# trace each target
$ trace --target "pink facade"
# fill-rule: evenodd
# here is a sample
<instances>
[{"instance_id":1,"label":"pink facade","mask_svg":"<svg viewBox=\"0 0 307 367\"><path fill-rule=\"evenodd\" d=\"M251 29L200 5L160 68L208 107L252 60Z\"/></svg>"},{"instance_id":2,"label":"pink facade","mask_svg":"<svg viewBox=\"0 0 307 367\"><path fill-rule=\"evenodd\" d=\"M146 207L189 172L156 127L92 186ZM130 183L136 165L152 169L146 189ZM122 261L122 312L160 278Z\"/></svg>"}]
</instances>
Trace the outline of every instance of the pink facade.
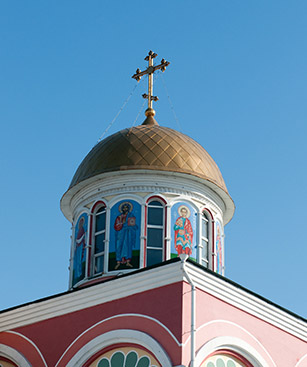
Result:
<instances>
[{"instance_id":1,"label":"pink facade","mask_svg":"<svg viewBox=\"0 0 307 367\"><path fill-rule=\"evenodd\" d=\"M108 365L109 356L116 350L119 357L131 350L146 362L147 358L151 358L151 365L170 366L188 366L194 358L194 366L214 366L214 355L220 355L219 364L225 358L231 358L226 366L257 366L300 367L307 366L306 322L216 275L190 262L184 264L177 260L173 260L167 263L122 277L91 286L2 312L0 319L0 362L4 366L22 366L22 358L28 362L24 366L47 367L82 366L87 367ZM195 317L196 323L194 356L191 347L191 308L193 293L185 273L196 287L195 302ZM212 362L203 362L212 355Z\"/></svg>"}]
</instances>

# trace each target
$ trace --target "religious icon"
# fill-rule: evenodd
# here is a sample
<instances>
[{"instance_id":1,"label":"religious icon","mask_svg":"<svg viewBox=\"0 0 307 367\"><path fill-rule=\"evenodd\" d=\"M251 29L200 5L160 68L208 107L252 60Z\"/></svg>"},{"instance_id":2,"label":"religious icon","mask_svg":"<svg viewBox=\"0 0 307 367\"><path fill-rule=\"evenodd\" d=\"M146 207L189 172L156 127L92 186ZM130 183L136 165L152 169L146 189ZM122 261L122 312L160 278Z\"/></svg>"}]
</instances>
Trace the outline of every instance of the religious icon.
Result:
<instances>
[{"instance_id":1,"label":"religious icon","mask_svg":"<svg viewBox=\"0 0 307 367\"><path fill-rule=\"evenodd\" d=\"M134 267L131 263L132 257L132 251L135 246L136 242L136 232L138 228L135 215L133 213L133 204L128 201L124 201L119 205L118 209L121 214L116 217L114 225L115 232L115 241L116 263L114 269L117 270L121 264L129 268Z\"/></svg>"},{"instance_id":2,"label":"religious icon","mask_svg":"<svg viewBox=\"0 0 307 367\"><path fill-rule=\"evenodd\" d=\"M178 209L179 216L176 221L174 226L175 236L175 248L178 254L178 255L183 254L188 254L189 256L192 254L193 238L193 231L191 223L189 219L191 213L189 209L186 205L181 205Z\"/></svg>"},{"instance_id":3,"label":"religious icon","mask_svg":"<svg viewBox=\"0 0 307 367\"><path fill-rule=\"evenodd\" d=\"M86 251L86 243L87 221L87 216L84 212L79 218L76 225L75 232L75 244L74 248L73 267L73 284L74 284L81 280L85 277L85 273Z\"/></svg>"}]
</instances>

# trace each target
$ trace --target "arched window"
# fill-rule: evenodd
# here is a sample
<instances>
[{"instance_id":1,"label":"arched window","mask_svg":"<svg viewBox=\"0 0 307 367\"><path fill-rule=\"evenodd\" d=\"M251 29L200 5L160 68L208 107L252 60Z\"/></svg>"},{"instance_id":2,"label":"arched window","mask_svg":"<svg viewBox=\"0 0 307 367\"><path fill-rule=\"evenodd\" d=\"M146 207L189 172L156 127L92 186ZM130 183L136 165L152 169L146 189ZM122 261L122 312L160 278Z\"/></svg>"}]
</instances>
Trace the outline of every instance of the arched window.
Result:
<instances>
[{"instance_id":1,"label":"arched window","mask_svg":"<svg viewBox=\"0 0 307 367\"><path fill-rule=\"evenodd\" d=\"M119 346L111 349L109 348L98 357L93 357L94 361L87 365L89 367L114 367L112 366L121 367L129 366L134 367L138 366L147 367L156 367L161 365L155 357L155 356L148 351L137 346L129 346L129 344L122 347Z\"/></svg>"},{"instance_id":2,"label":"arched window","mask_svg":"<svg viewBox=\"0 0 307 367\"><path fill-rule=\"evenodd\" d=\"M211 221L210 215L205 209L202 213L201 220L201 225L200 242L198 255L199 259L199 263L205 267L209 268L210 266L210 256L211 248L210 250L211 240Z\"/></svg>"},{"instance_id":3,"label":"arched window","mask_svg":"<svg viewBox=\"0 0 307 367\"><path fill-rule=\"evenodd\" d=\"M85 367L137 367L172 367L173 365L168 354L164 350L160 343L153 338L147 333L136 330L126 329L106 331L101 332L100 323L96 324L100 332L95 327L87 330L84 335L89 337L87 343L81 342L80 347L74 348L74 344L69 347L65 356L68 359L70 355L70 360L65 363L66 367L84 366Z\"/></svg>"},{"instance_id":4,"label":"arched window","mask_svg":"<svg viewBox=\"0 0 307 367\"><path fill-rule=\"evenodd\" d=\"M252 367L252 364L251 364L244 358L233 352L227 351L217 351L204 361L201 365L201 367Z\"/></svg>"},{"instance_id":5,"label":"arched window","mask_svg":"<svg viewBox=\"0 0 307 367\"><path fill-rule=\"evenodd\" d=\"M163 261L164 259L165 225L165 206L160 200L156 199L152 199L148 202L147 209L146 242L146 266L154 265Z\"/></svg>"},{"instance_id":6,"label":"arched window","mask_svg":"<svg viewBox=\"0 0 307 367\"><path fill-rule=\"evenodd\" d=\"M104 272L105 252L106 228L106 208L104 204L99 204L94 212L93 222L93 226L92 253L92 276L100 274Z\"/></svg>"},{"instance_id":7,"label":"arched window","mask_svg":"<svg viewBox=\"0 0 307 367\"><path fill-rule=\"evenodd\" d=\"M39 356L37 352L31 352L33 347L33 345L23 337L23 342L26 343L24 349L23 353L27 353L27 357L22 354L16 349L8 345L2 344L0 341L0 367L30 367L34 365L28 361L30 358L32 363L36 359L38 364L42 365L43 361ZM17 336L17 333L15 336L11 334L12 339L11 342L12 344L16 343L16 336L19 341L20 335ZM7 333L3 332L4 340Z\"/></svg>"},{"instance_id":8,"label":"arched window","mask_svg":"<svg viewBox=\"0 0 307 367\"><path fill-rule=\"evenodd\" d=\"M0 367L17 367L17 365L10 360L4 357L0 356Z\"/></svg>"}]
</instances>

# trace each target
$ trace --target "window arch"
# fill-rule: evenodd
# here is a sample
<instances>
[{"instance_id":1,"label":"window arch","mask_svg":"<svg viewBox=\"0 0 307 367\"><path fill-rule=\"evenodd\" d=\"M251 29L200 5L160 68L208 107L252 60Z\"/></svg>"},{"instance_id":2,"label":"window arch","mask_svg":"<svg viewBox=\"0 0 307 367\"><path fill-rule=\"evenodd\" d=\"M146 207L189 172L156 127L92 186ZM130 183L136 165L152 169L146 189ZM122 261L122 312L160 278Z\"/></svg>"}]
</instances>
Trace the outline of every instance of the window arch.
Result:
<instances>
[{"instance_id":1,"label":"window arch","mask_svg":"<svg viewBox=\"0 0 307 367\"><path fill-rule=\"evenodd\" d=\"M146 207L146 229L145 238L146 236L145 245L145 266L150 266L161 262L165 260L165 239L166 235L165 231L166 229L165 222L166 224L165 202L162 198L155 196L148 199Z\"/></svg>"},{"instance_id":2,"label":"window arch","mask_svg":"<svg viewBox=\"0 0 307 367\"><path fill-rule=\"evenodd\" d=\"M252 338L249 342L233 336L212 336L213 338L207 342L198 350L195 361L195 365L202 367L212 367L212 365L207 366L206 362L210 362L210 358L213 356L217 356L224 353L229 356L233 356L243 363L242 367L256 367L273 366L274 362L269 354L260 343L259 348L256 349L249 343L257 339L250 335ZM222 362L218 362L222 365L223 366ZM231 362L229 362L230 366L231 367ZM228 367L226 362L226 367Z\"/></svg>"},{"instance_id":3,"label":"window arch","mask_svg":"<svg viewBox=\"0 0 307 367\"><path fill-rule=\"evenodd\" d=\"M0 355L0 367L16 367L18 366L9 359Z\"/></svg>"},{"instance_id":4,"label":"window arch","mask_svg":"<svg viewBox=\"0 0 307 367\"><path fill-rule=\"evenodd\" d=\"M209 356L201 365L201 367L254 367L245 358L231 351L225 350L219 350Z\"/></svg>"},{"instance_id":5,"label":"window arch","mask_svg":"<svg viewBox=\"0 0 307 367\"><path fill-rule=\"evenodd\" d=\"M173 366L169 357L162 346L156 340L146 333L140 331L128 329L123 329L119 330L112 330L98 335L85 344L83 344L81 340L77 338L75 341L77 342L79 347L77 349L73 348L74 350L73 355L69 354L70 358L68 362L64 363L60 362L58 367L75 367L75 365L88 367L103 351L110 350L119 345L128 344L136 346L146 351L156 359L158 363L158 366L169 367ZM69 349L65 353L69 353Z\"/></svg>"},{"instance_id":6,"label":"window arch","mask_svg":"<svg viewBox=\"0 0 307 367\"><path fill-rule=\"evenodd\" d=\"M213 264L212 254L213 256L212 250L213 226L213 217L210 211L206 209L204 209L201 214L201 218L200 219L201 223L200 228L200 237L198 253L198 262L205 267L213 270L212 264Z\"/></svg>"},{"instance_id":7,"label":"window arch","mask_svg":"<svg viewBox=\"0 0 307 367\"><path fill-rule=\"evenodd\" d=\"M103 351L99 352L90 359L86 365L86 367L107 367L116 366L121 367L128 366L135 367L139 366L146 367L160 367L161 365L152 353L148 350L139 345L124 343L126 344L113 345L107 348Z\"/></svg>"},{"instance_id":8,"label":"window arch","mask_svg":"<svg viewBox=\"0 0 307 367\"><path fill-rule=\"evenodd\" d=\"M99 275L105 272L106 241L106 206L104 202L99 202L94 205L92 212L92 225L91 252L90 257L91 261L90 274L92 276Z\"/></svg>"},{"instance_id":9,"label":"window arch","mask_svg":"<svg viewBox=\"0 0 307 367\"><path fill-rule=\"evenodd\" d=\"M18 351L16 349L4 344L0 344L0 351L1 349L0 358L0 366L11 367L23 366L26 367L31 367L30 362Z\"/></svg>"}]
</instances>

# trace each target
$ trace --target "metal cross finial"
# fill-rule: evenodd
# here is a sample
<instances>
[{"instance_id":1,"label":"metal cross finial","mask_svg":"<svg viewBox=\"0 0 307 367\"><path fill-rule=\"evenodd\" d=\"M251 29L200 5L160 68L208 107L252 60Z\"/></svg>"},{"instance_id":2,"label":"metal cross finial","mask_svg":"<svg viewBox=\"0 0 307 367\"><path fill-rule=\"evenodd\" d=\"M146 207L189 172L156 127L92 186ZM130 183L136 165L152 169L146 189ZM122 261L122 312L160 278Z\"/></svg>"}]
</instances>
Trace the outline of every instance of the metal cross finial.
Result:
<instances>
[{"instance_id":1,"label":"metal cross finial","mask_svg":"<svg viewBox=\"0 0 307 367\"><path fill-rule=\"evenodd\" d=\"M142 98L148 99L148 108L152 110L152 101L157 101L159 97L151 95L153 94L153 74L156 70L161 69L162 72L164 72L166 68L170 63L164 59L162 59L160 64L155 66L153 66L153 59L158 56L157 54L151 51L149 51L148 56L145 57L145 60L148 61L148 68L144 71L139 70L141 69L137 69L135 74L131 77L137 80L138 83L143 75L149 74L148 75L148 94L144 93Z\"/></svg>"}]
</instances>

